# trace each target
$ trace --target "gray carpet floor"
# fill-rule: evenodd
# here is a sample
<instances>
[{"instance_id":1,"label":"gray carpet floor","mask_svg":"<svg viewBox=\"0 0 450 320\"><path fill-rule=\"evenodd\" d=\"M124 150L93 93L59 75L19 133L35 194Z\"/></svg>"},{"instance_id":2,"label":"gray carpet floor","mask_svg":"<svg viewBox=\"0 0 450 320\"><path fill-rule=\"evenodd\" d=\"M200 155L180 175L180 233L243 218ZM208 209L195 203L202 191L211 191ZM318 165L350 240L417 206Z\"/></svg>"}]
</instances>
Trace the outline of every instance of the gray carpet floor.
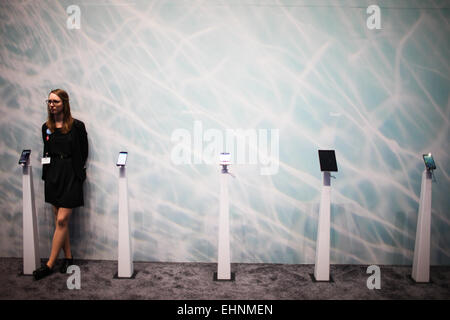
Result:
<instances>
[{"instance_id":1,"label":"gray carpet floor","mask_svg":"<svg viewBox=\"0 0 450 320\"><path fill-rule=\"evenodd\" d=\"M0 299L5 300L27 299L38 300L56 299L61 300L103 300L107 299L120 300L331 300L347 300L351 299L364 300L390 300L419 299L423 300L450 299L450 266L431 266L430 271L431 282L424 284L415 283L410 279L411 266L381 266L381 289L368 289L366 284L369 276L366 272L368 266L360 265L331 265L331 274L333 282L314 282L310 276L314 271L314 265L260 264L232 263L231 269L235 274L235 280L230 282L213 281L213 275L217 268L216 263L174 263L152 262L134 262L134 268L137 272L135 279L114 279L117 269L117 261L74 260L74 264L80 266L81 276L81 289L68 290L67 281L71 275L57 272L37 282L30 276L18 275L22 270L22 258L0 258Z\"/></svg>"}]
</instances>

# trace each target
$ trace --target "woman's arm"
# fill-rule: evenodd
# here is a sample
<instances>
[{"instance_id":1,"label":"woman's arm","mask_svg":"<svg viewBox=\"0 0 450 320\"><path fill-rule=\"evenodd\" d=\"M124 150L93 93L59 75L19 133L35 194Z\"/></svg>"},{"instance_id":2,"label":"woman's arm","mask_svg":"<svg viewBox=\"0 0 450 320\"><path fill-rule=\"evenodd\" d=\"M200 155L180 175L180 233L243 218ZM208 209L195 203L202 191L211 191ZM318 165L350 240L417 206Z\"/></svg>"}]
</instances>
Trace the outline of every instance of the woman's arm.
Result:
<instances>
[{"instance_id":1,"label":"woman's arm","mask_svg":"<svg viewBox=\"0 0 450 320\"><path fill-rule=\"evenodd\" d=\"M88 145L87 132L84 123L80 121L79 135L80 139L80 148L82 160L82 164L84 168L85 166L88 155Z\"/></svg>"},{"instance_id":2,"label":"woman's arm","mask_svg":"<svg viewBox=\"0 0 450 320\"><path fill-rule=\"evenodd\" d=\"M42 132L43 148L43 152L42 157L45 157L48 152L48 146L46 138L47 138L47 132L46 134L47 128L46 124L45 122L42 126L41 130ZM43 165L42 172L42 180L45 180L46 170L47 166L45 165Z\"/></svg>"}]
</instances>

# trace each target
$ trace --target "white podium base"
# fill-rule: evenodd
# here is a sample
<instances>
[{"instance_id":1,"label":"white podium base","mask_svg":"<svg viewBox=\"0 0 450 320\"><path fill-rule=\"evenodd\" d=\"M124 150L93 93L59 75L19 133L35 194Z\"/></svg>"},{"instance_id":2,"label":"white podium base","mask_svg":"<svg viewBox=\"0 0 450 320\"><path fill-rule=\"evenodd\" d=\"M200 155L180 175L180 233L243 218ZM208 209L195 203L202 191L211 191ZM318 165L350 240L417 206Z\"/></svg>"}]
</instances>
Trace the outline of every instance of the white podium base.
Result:
<instances>
[{"instance_id":1,"label":"white podium base","mask_svg":"<svg viewBox=\"0 0 450 320\"><path fill-rule=\"evenodd\" d=\"M422 179L420 196L419 209L414 253L413 268L411 277L416 282L430 282L430 277L429 273L430 269L430 239L431 217L432 182L432 175L430 171L425 170L422 175Z\"/></svg>"},{"instance_id":2,"label":"white podium base","mask_svg":"<svg viewBox=\"0 0 450 320\"><path fill-rule=\"evenodd\" d=\"M235 273L233 272L231 272L229 280L228 278L226 279L219 279L217 276L217 272L214 272L213 280L216 281L235 281Z\"/></svg>"},{"instance_id":3,"label":"white podium base","mask_svg":"<svg viewBox=\"0 0 450 320\"><path fill-rule=\"evenodd\" d=\"M32 275L33 271L39 268L40 266L39 241L35 206L34 195L34 190L32 174L32 167L26 165L22 167L23 197L23 275Z\"/></svg>"},{"instance_id":4,"label":"white podium base","mask_svg":"<svg viewBox=\"0 0 450 320\"><path fill-rule=\"evenodd\" d=\"M331 195L330 176L330 172L323 172L323 183L320 206L317 237L314 275L315 281L330 281L330 217Z\"/></svg>"},{"instance_id":5,"label":"white podium base","mask_svg":"<svg viewBox=\"0 0 450 320\"><path fill-rule=\"evenodd\" d=\"M220 205L219 228L218 251L218 266L217 273L215 277L218 281L225 280L232 280L231 270L230 253L230 246L229 223L229 206L228 185L228 181L231 177L230 175L225 173L221 173L220 178Z\"/></svg>"},{"instance_id":6,"label":"white podium base","mask_svg":"<svg viewBox=\"0 0 450 320\"><path fill-rule=\"evenodd\" d=\"M119 226L118 235L118 272L116 278L133 278L134 271L133 266L131 244L130 232L129 215L128 196L126 172L125 166L120 167L119 180L119 217L118 222Z\"/></svg>"}]
</instances>

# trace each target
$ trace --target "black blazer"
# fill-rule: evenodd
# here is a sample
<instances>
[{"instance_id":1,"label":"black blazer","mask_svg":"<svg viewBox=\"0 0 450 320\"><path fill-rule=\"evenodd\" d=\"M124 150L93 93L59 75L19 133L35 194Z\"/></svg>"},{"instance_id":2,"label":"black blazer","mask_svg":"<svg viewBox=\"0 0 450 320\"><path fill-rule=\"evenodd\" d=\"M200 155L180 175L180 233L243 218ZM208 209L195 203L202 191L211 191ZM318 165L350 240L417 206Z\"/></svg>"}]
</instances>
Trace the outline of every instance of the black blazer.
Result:
<instances>
[{"instance_id":1,"label":"black blazer","mask_svg":"<svg viewBox=\"0 0 450 320\"><path fill-rule=\"evenodd\" d=\"M80 178L83 182L86 178L86 171L85 166L88 155L88 142L86 129L84 124L81 120L74 119L73 125L71 130L68 134L72 134L72 160L73 168L78 178ZM49 146L46 139L47 135L47 126L45 122L42 126L42 137L44 144L44 148L43 155L45 156L48 151ZM42 180L46 179L48 165L43 165L42 174Z\"/></svg>"}]
</instances>

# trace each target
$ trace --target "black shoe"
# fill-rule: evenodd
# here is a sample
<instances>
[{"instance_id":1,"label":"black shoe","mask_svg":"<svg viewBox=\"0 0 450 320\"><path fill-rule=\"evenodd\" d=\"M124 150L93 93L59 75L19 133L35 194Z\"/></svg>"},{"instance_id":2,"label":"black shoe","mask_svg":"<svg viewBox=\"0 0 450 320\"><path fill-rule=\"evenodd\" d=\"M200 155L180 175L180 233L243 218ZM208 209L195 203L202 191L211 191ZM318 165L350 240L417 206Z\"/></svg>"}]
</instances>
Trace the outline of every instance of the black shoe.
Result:
<instances>
[{"instance_id":1,"label":"black shoe","mask_svg":"<svg viewBox=\"0 0 450 320\"><path fill-rule=\"evenodd\" d=\"M43 265L39 268L34 271L33 272L33 276L35 280L39 280L53 273L53 270L50 268L45 264L46 265Z\"/></svg>"},{"instance_id":2,"label":"black shoe","mask_svg":"<svg viewBox=\"0 0 450 320\"><path fill-rule=\"evenodd\" d=\"M64 259L59 269L60 273L67 273L67 268L71 265L73 265L73 257L69 259L68 258L64 258Z\"/></svg>"}]
</instances>

